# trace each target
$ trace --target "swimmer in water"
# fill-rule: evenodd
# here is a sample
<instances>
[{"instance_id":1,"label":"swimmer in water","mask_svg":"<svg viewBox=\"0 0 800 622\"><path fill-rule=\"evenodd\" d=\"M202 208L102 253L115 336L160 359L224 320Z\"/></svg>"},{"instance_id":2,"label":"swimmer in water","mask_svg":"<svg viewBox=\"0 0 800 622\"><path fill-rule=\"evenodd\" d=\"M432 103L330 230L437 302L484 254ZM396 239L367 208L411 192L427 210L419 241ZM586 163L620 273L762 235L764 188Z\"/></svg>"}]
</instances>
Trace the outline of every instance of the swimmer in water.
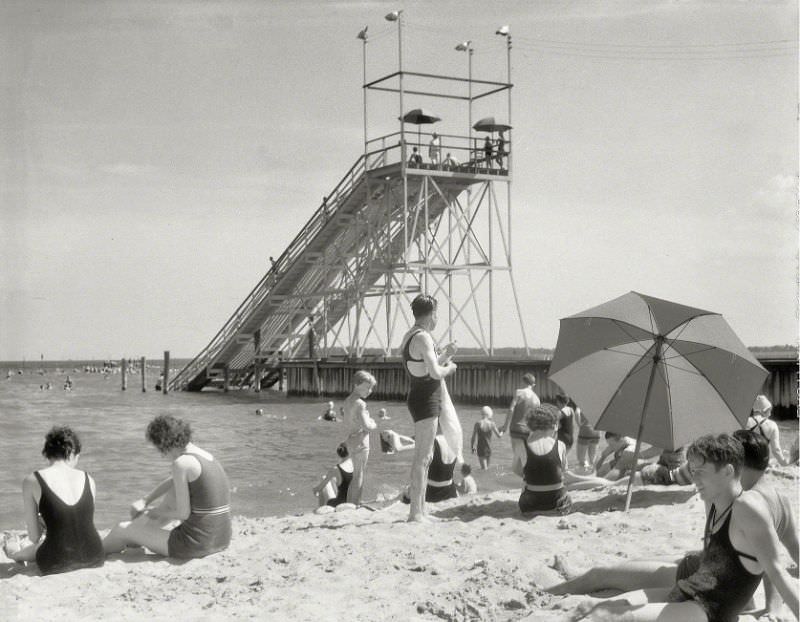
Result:
<instances>
[{"instance_id":1,"label":"swimmer in water","mask_svg":"<svg viewBox=\"0 0 800 622\"><path fill-rule=\"evenodd\" d=\"M415 448L415 440L410 437L398 434L392 430L380 431L380 442L383 453L391 454L408 450Z\"/></svg>"},{"instance_id":2,"label":"swimmer in water","mask_svg":"<svg viewBox=\"0 0 800 622\"><path fill-rule=\"evenodd\" d=\"M322 420L334 422L338 421L335 410L333 401L327 403L327 408L319 418L318 416L318 420Z\"/></svg>"},{"instance_id":3,"label":"swimmer in water","mask_svg":"<svg viewBox=\"0 0 800 622\"><path fill-rule=\"evenodd\" d=\"M390 420L390 416L388 415L386 409L382 408L378 410L379 419L384 420Z\"/></svg>"}]
</instances>

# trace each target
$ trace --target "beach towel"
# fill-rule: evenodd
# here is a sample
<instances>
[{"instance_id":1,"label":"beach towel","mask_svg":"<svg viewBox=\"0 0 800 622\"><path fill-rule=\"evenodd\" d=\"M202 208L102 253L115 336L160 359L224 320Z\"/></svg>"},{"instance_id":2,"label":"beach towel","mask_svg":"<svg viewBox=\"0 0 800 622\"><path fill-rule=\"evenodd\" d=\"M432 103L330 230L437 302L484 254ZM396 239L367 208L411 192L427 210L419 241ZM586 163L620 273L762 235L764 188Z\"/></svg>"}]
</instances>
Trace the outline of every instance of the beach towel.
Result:
<instances>
[{"instance_id":1,"label":"beach towel","mask_svg":"<svg viewBox=\"0 0 800 622\"><path fill-rule=\"evenodd\" d=\"M457 413L450 397L446 382L442 378L441 403L439 422L442 432L448 444L455 454L457 463L463 463L463 430Z\"/></svg>"}]
</instances>

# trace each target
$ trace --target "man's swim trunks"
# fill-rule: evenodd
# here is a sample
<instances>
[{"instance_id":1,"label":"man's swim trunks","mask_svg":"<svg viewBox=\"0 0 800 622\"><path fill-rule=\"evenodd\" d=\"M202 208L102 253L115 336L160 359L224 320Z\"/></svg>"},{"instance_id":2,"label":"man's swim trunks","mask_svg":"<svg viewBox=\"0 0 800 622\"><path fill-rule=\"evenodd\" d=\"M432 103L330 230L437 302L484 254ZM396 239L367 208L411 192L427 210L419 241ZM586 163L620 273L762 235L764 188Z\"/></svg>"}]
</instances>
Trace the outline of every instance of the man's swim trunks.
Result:
<instances>
[{"instance_id":1,"label":"man's swim trunks","mask_svg":"<svg viewBox=\"0 0 800 622\"><path fill-rule=\"evenodd\" d=\"M442 380L432 378L429 374L420 377L412 375L408 368L408 362L422 362L422 359L412 358L410 354L410 341L418 334L425 331L420 328L410 334L403 348L402 353L404 365L409 381L409 389L407 399L407 405L412 418L415 423L422 420L439 416L442 396L441 386Z\"/></svg>"}]
</instances>

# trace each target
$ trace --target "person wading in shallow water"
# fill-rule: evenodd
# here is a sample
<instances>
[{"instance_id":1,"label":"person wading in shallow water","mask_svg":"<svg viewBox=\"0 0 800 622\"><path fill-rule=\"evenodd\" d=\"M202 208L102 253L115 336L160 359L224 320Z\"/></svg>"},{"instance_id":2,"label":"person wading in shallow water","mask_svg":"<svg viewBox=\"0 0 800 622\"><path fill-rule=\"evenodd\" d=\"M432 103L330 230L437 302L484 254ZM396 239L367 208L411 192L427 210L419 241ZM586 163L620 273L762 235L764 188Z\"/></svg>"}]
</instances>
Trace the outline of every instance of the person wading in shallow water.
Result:
<instances>
[{"instance_id":1,"label":"person wading in shallow water","mask_svg":"<svg viewBox=\"0 0 800 622\"><path fill-rule=\"evenodd\" d=\"M416 445L412 466L409 492L410 498L410 508L409 521L425 521L431 519L426 515L424 498L429 466L433 457L434 440L441 408L442 390L442 379L455 373L457 366L450 359L455 352L455 346L449 343L438 357L431 332L437 324L437 302L432 297L422 294L414 298L411 305L415 323L403 338L401 349L404 365L410 383L407 401L407 405L414 423Z\"/></svg>"}]
</instances>

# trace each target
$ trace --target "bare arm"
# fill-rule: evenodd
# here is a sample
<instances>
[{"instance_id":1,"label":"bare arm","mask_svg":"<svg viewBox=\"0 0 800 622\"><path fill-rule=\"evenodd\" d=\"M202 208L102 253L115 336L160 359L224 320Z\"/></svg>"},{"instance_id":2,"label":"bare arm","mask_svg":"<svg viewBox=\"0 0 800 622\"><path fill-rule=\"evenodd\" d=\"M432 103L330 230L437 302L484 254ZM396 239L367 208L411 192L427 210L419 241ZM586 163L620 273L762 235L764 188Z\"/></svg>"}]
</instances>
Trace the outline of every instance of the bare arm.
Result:
<instances>
[{"instance_id":1,"label":"bare arm","mask_svg":"<svg viewBox=\"0 0 800 622\"><path fill-rule=\"evenodd\" d=\"M506 414L506 418L501 429L504 433L508 431L513 414L515 408L519 399L519 393L517 392L514 397L509 407L508 413Z\"/></svg>"},{"instance_id":2,"label":"bare arm","mask_svg":"<svg viewBox=\"0 0 800 622\"><path fill-rule=\"evenodd\" d=\"M797 583L793 581L784 567L780 564L779 541L767 509L763 504L757 504L744 498L734 506L735 512L735 518L739 528L739 532L750 545L766 574L792 612L797 615L799 604Z\"/></svg>"},{"instance_id":3,"label":"bare arm","mask_svg":"<svg viewBox=\"0 0 800 622\"><path fill-rule=\"evenodd\" d=\"M430 335L423 332L411 338L423 347L422 358L426 365L427 370L430 376L435 379L442 379L454 373L456 369L456 365L452 362L440 365L435 354L434 345Z\"/></svg>"},{"instance_id":4,"label":"bare arm","mask_svg":"<svg viewBox=\"0 0 800 622\"><path fill-rule=\"evenodd\" d=\"M772 432L770 438L769 444L773 455L780 465L785 466L791 463L785 456L780 444L780 432L776 422L769 421L771 424Z\"/></svg>"},{"instance_id":5,"label":"bare arm","mask_svg":"<svg viewBox=\"0 0 800 622\"><path fill-rule=\"evenodd\" d=\"M24 515L28 536L31 542L37 543L41 537L42 533L40 528L38 516L38 503L37 498L41 496L41 489L33 474L29 474L23 481L23 493Z\"/></svg>"},{"instance_id":6,"label":"bare arm","mask_svg":"<svg viewBox=\"0 0 800 622\"><path fill-rule=\"evenodd\" d=\"M172 476L171 481L174 487L176 502L176 508L160 508L147 511L149 516L155 518L164 518L186 520L189 516L191 511L188 482L191 472L194 471L199 475L200 466L196 459L188 455L182 455L173 462L172 467Z\"/></svg>"},{"instance_id":7,"label":"bare arm","mask_svg":"<svg viewBox=\"0 0 800 622\"><path fill-rule=\"evenodd\" d=\"M492 429L493 431L497 436L498 438L503 436L503 431L498 430L498 429L495 423L493 421L492 425Z\"/></svg>"},{"instance_id":8,"label":"bare arm","mask_svg":"<svg viewBox=\"0 0 800 622\"><path fill-rule=\"evenodd\" d=\"M372 419L367 410L365 402L361 399L356 400L354 407L355 409L355 417L361 428L365 430L373 430L377 428L376 422Z\"/></svg>"}]
</instances>

